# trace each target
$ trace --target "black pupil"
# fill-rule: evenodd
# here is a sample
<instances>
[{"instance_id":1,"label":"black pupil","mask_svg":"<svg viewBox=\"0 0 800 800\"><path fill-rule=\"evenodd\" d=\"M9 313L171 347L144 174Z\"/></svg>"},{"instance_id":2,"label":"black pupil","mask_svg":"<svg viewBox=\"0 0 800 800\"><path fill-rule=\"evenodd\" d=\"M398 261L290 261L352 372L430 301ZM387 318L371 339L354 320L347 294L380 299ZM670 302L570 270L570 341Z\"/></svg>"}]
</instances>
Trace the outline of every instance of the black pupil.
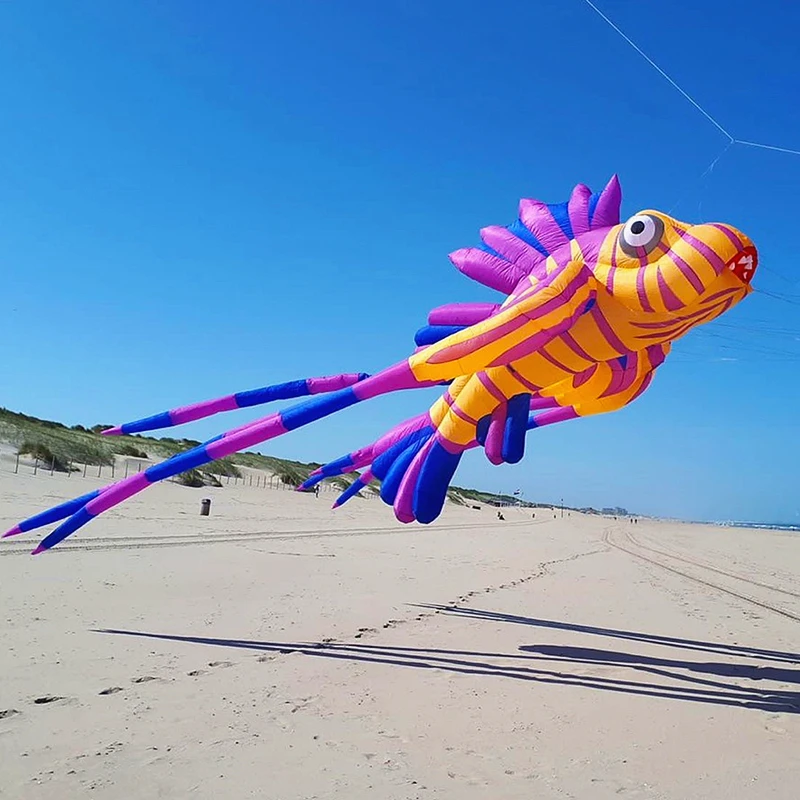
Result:
<instances>
[{"instance_id":1,"label":"black pupil","mask_svg":"<svg viewBox=\"0 0 800 800\"><path fill-rule=\"evenodd\" d=\"M636 235L641 234L645 229L645 224L641 221L636 220L631 226L631 232Z\"/></svg>"}]
</instances>

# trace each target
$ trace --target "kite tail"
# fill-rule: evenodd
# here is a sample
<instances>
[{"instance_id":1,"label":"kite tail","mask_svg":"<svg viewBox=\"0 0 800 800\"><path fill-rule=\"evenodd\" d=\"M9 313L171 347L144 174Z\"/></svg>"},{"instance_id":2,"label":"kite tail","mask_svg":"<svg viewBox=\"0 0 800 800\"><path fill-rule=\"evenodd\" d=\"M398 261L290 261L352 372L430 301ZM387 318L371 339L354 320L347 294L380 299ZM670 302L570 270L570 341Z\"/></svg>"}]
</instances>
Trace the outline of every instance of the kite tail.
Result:
<instances>
[{"instance_id":1,"label":"kite tail","mask_svg":"<svg viewBox=\"0 0 800 800\"><path fill-rule=\"evenodd\" d=\"M208 417L218 413L260 405L279 400L295 399L301 397L331 392L350 387L370 376L365 373L352 373L330 376L314 377L253 389L176 408L105 430L102 435L129 435L176 426Z\"/></svg>"},{"instance_id":2,"label":"kite tail","mask_svg":"<svg viewBox=\"0 0 800 800\"><path fill-rule=\"evenodd\" d=\"M332 461L315 471L305 484L311 486L327 477L338 475L371 465L356 482L361 484L355 489L355 484L341 494L334 504L334 508L341 506L374 478L382 479L381 499L389 505L395 505L405 476L414 458L430 441L434 433L428 414L424 414L399 426L384 439ZM511 408L501 429L500 445L502 454L502 442L507 439L510 444L519 430L519 422L524 421L524 432L578 417L577 413L570 407L561 407L551 398L532 398L529 404L530 411L525 411L521 418L519 408ZM446 480L443 491L439 481L434 482L437 487L435 507L439 500L444 501L449 484L461 454L451 454L457 458L440 457L450 462L452 472ZM479 426L479 438L467 444L462 452L486 445L489 423L488 417L487 422ZM404 510L414 519L414 501L407 488L405 495L405 506L412 505ZM382 449L381 442L393 435L395 440ZM513 456L513 451L506 446L506 455ZM371 452L375 460L368 460Z\"/></svg>"},{"instance_id":3,"label":"kite tail","mask_svg":"<svg viewBox=\"0 0 800 800\"><path fill-rule=\"evenodd\" d=\"M336 500L333 505L334 509L339 507L352 497L358 494L364 488L370 484L374 477L371 470L367 469L363 474L358 477Z\"/></svg>"},{"instance_id":4,"label":"kite tail","mask_svg":"<svg viewBox=\"0 0 800 800\"><path fill-rule=\"evenodd\" d=\"M338 458L311 472L308 479L297 489L301 491L307 490L327 478L350 473L374 463L377 458L398 442L426 427L432 425L429 415L425 412L396 426L375 442Z\"/></svg>"},{"instance_id":5,"label":"kite tail","mask_svg":"<svg viewBox=\"0 0 800 800\"><path fill-rule=\"evenodd\" d=\"M96 517L142 491L154 483L174 476L274 438L333 414L350 406L379 395L400 390L432 386L432 382L420 382L413 375L407 361L403 361L354 385L296 405L217 437L107 487L87 501L88 494L39 516L39 521L35 526L42 524L41 519L62 519L68 512L73 512L58 528L45 538L32 553L37 554L50 549ZM22 531L21 524L8 533Z\"/></svg>"}]
</instances>

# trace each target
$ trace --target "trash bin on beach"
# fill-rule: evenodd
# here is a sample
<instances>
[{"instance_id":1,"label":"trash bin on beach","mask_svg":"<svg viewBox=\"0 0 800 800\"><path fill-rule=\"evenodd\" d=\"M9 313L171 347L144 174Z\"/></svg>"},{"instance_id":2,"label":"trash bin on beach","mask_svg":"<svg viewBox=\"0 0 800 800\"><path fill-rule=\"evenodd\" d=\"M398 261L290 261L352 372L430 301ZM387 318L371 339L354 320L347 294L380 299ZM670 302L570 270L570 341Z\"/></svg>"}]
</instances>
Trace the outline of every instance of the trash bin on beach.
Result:
<instances>
[{"instance_id":1,"label":"trash bin on beach","mask_svg":"<svg viewBox=\"0 0 800 800\"><path fill-rule=\"evenodd\" d=\"M209 516L210 512L211 504L211 499L206 498L201 501L201 509L200 514L203 516Z\"/></svg>"}]
</instances>

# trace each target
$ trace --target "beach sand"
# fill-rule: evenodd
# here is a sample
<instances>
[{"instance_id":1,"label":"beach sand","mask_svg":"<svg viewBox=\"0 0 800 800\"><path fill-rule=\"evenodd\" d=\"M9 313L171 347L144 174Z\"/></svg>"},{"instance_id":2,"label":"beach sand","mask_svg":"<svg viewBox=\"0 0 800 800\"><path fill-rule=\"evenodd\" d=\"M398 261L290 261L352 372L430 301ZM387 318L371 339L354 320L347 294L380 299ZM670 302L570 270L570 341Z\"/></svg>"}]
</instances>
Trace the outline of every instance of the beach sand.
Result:
<instances>
[{"instance_id":1,"label":"beach sand","mask_svg":"<svg viewBox=\"0 0 800 800\"><path fill-rule=\"evenodd\" d=\"M423 799L659 798L665 800L797 800L800 771L800 535L788 533L601 518L543 510L506 510L503 523L492 510L451 507L431 526L401 526L381 501L356 499L332 513L333 494L309 495L239 485L210 490L158 485L83 529L54 551L32 559L27 554L41 537L35 533L0 543L0 797L16 800L110 798ZM7 528L21 518L100 484L91 478L1 473L0 524ZM213 498L211 517L199 517L200 498Z\"/></svg>"}]
</instances>

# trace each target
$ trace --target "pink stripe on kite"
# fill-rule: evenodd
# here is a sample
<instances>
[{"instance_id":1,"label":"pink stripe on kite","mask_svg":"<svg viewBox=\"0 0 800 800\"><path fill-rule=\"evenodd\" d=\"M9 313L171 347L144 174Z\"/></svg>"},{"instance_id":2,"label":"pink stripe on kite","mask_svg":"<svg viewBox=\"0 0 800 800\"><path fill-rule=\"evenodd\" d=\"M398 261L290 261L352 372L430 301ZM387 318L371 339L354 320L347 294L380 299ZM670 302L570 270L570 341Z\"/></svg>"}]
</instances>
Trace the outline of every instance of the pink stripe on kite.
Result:
<instances>
[{"instance_id":1,"label":"pink stripe on kite","mask_svg":"<svg viewBox=\"0 0 800 800\"><path fill-rule=\"evenodd\" d=\"M96 516L124 501L151 485L144 471L125 479L107 489L85 506L85 510L92 516Z\"/></svg>"},{"instance_id":2,"label":"pink stripe on kite","mask_svg":"<svg viewBox=\"0 0 800 800\"><path fill-rule=\"evenodd\" d=\"M615 243L612 248L611 261L611 265L607 279L606 286L609 292L613 295L614 287L614 282L615 274L618 268L617 263L617 244Z\"/></svg>"},{"instance_id":3,"label":"pink stripe on kite","mask_svg":"<svg viewBox=\"0 0 800 800\"><path fill-rule=\"evenodd\" d=\"M568 367L555 358L544 349L540 349L538 354L554 366L568 374L577 374L574 370Z\"/></svg>"},{"instance_id":4,"label":"pink stripe on kite","mask_svg":"<svg viewBox=\"0 0 800 800\"><path fill-rule=\"evenodd\" d=\"M542 387L536 385L531 382L509 363L506 367L510 374L527 389L533 393L538 393Z\"/></svg>"},{"instance_id":5,"label":"pink stripe on kite","mask_svg":"<svg viewBox=\"0 0 800 800\"><path fill-rule=\"evenodd\" d=\"M229 395L212 400L204 401L174 409L169 413L170 419L173 425L178 425L194 421L203 417L222 412L233 410L239 408L234 395Z\"/></svg>"},{"instance_id":6,"label":"pink stripe on kite","mask_svg":"<svg viewBox=\"0 0 800 800\"><path fill-rule=\"evenodd\" d=\"M448 346L431 356L427 361L432 364L438 364L456 360L493 343L499 340L506 335L513 332L528 323L528 317L520 314L493 329L461 342Z\"/></svg>"},{"instance_id":7,"label":"pink stripe on kite","mask_svg":"<svg viewBox=\"0 0 800 800\"><path fill-rule=\"evenodd\" d=\"M277 437L288 432L284 426L279 414L274 414L259 422L244 428L235 433L229 435L206 446L206 451L210 460L215 460L239 451L249 449L255 445Z\"/></svg>"},{"instance_id":8,"label":"pink stripe on kite","mask_svg":"<svg viewBox=\"0 0 800 800\"><path fill-rule=\"evenodd\" d=\"M637 284L637 294L644 310L652 313L654 310L651 305L647 296L644 284L645 271L644 267L637 270L636 286Z\"/></svg>"},{"instance_id":9,"label":"pink stripe on kite","mask_svg":"<svg viewBox=\"0 0 800 800\"><path fill-rule=\"evenodd\" d=\"M590 362L594 362L596 360L584 350L569 332L565 332L562 336L562 339L566 346L570 348L576 355Z\"/></svg>"},{"instance_id":10,"label":"pink stripe on kite","mask_svg":"<svg viewBox=\"0 0 800 800\"><path fill-rule=\"evenodd\" d=\"M477 425L477 420L470 416L464 411L456 405L454 404L450 406L450 410L454 415L471 425Z\"/></svg>"},{"instance_id":11,"label":"pink stripe on kite","mask_svg":"<svg viewBox=\"0 0 800 800\"><path fill-rule=\"evenodd\" d=\"M576 419L579 415L572 407L565 407L550 411L546 411L536 417L537 427L540 427L572 419Z\"/></svg>"},{"instance_id":12,"label":"pink stripe on kite","mask_svg":"<svg viewBox=\"0 0 800 800\"><path fill-rule=\"evenodd\" d=\"M676 311L684 307L685 304L676 296L664 278L662 272L660 264L657 268L657 280L659 289L666 308L671 311Z\"/></svg>"},{"instance_id":13,"label":"pink stripe on kite","mask_svg":"<svg viewBox=\"0 0 800 800\"><path fill-rule=\"evenodd\" d=\"M505 396L488 375L487 373L482 371L475 375L483 386L492 397L500 402L506 402L506 398Z\"/></svg>"},{"instance_id":14,"label":"pink stripe on kite","mask_svg":"<svg viewBox=\"0 0 800 800\"><path fill-rule=\"evenodd\" d=\"M722 273L725 267L725 263L719 254L703 242L699 240L687 233L683 233L682 238L696 250L704 256L718 275Z\"/></svg>"},{"instance_id":15,"label":"pink stripe on kite","mask_svg":"<svg viewBox=\"0 0 800 800\"><path fill-rule=\"evenodd\" d=\"M717 223L708 223L714 228L722 232L737 249L740 250L744 248L744 242L736 235L732 229L725 225Z\"/></svg>"},{"instance_id":16,"label":"pink stripe on kite","mask_svg":"<svg viewBox=\"0 0 800 800\"><path fill-rule=\"evenodd\" d=\"M577 374L572 384L573 388L579 388L591 379L597 371L599 364L593 364L593 365L581 373Z\"/></svg>"},{"instance_id":17,"label":"pink stripe on kite","mask_svg":"<svg viewBox=\"0 0 800 800\"><path fill-rule=\"evenodd\" d=\"M702 281L690 264L674 252L669 252L667 255L675 264L697 293L702 293L705 288Z\"/></svg>"},{"instance_id":18,"label":"pink stripe on kite","mask_svg":"<svg viewBox=\"0 0 800 800\"><path fill-rule=\"evenodd\" d=\"M325 393L338 390L352 386L361 381L359 373L352 373L333 376L327 376L311 378L307 380L307 385L311 394Z\"/></svg>"},{"instance_id":19,"label":"pink stripe on kite","mask_svg":"<svg viewBox=\"0 0 800 800\"><path fill-rule=\"evenodd\" d=\"M568 328L573 320L569 319L552 328L544 330L539 332L535 335L524 340L508 350L488 365L490 367L504 366L504 365L521 359L539 351L544 346L550 342L557 335Z\"/></svg>"}]
</instances>

